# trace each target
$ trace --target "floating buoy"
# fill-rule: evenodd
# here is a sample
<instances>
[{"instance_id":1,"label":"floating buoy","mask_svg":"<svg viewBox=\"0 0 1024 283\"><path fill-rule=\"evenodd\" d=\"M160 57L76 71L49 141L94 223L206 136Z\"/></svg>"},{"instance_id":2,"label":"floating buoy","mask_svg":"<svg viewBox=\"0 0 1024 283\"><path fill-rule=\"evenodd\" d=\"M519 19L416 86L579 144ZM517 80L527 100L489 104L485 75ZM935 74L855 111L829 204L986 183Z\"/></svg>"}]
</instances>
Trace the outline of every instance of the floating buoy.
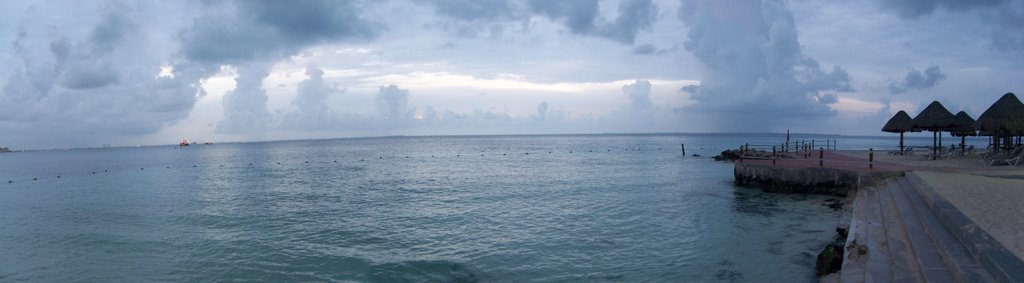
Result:
<instances>
[{"instance_id":1,"label":"floating buoy","mask_svg":"<svg viewBox=\"0 0 1024 283\"><path fill-rule=\"evenodd\" d=\"M361 160L360 158L359 162L363 162L362 158Z\"/></svg>"},{"instance_id":2,"label":"floating buoy","mask_svg":"<svg viewBox=\"0 0 1024 283\"><path fill-rule=\"evenodd\" d=\"M170 167L168 166L166 166L166 169L170 169Z\"/></svg>"},{"instance_id":3,"label":"floating buoy","mask_svg":"<svg viewBox=\"0 0 1024 283\"><path fill-rule=\"evenodd\" d=\"M248 163L249 166L252 166L252 163Z\"/></svg>"},{"instance_id":4,"label":"floating buoy","mask_svg":"<svg viewBox=\"0 0 1024 283\"><path fill-rule=\"evenodd\" d=\"M56 177L59 179L62 177L59 175Z\"/></svg>"},{"instance_id":5,"label":"floating buoy","mask_svg":"<svg viewBox=\"0 0 1024 283\"><path fill-rule=\"evenodd\" d=\"M108 172L108 170L104 170L104 172Z\"/></svg>"},{"instance_id":6,"label":"floating buoy","mask_svg":"<svg viewBox=\"0 0 1024 283\"><path fill-rule=\"evenodd\" d=\"M282 163L278 162L276 163L279 165Z\"/></svg>"},{"instance_id":7,"label":"floating buoy","mask_svg":"<svg viewBox=\"0 0 1024 283\"><path fill-rule=\"evenodd\" d=\"M479 155L482 156L484 156L484 154Z\"/></svg>"},{"instance_id":8,"label":"floating buoy","mask_svg":"<svg viewBox=\"0 0 1024 283\"><path fill-rule=\"evenodd\" d=\"M337 160L332 161L335 163L337 163Z\"/></svg>"},{"instance_id":9,"label":"floating buoy","mask_svg":"<svg viewBox=\"0 0 1024 283\"><path fill-rule=\"evenodd\" d=\"M140 170L144 170L144 166L143 168L140 168Z\"/></svg>"},{"instance_id":10,"label":"floating buoy","mask_svg":"<svg viewBox=\"0 0 1024 283\"><path fill-rule=\"evenodd\" d=\"M12 183L14 182L10 180L6 183Z\"/></svg>"},{"instance_id":11,"label":"floating buoy","mask_svg":"<svg viewBox=\"0 0 1024 283\"><path fill-rule=\"evenodd\" d=\"M574 152L572 151L568 152L571 154Z\"/></svg>"},{"instance_id":12,"label":"floating buoy","mask_svg":"<svg viewBox=\"0 0 1024 283\"><path fill-rule=\"evenodd\" d=\"M194 168L198 167L196 166L198 165L193 165Z\"/></svg>"},{"instance_id":13,"label":"floating buoy","mask_svg":"<svg viewBox=\"0 0 1024 283\"><path fill-rule=\"evenodd\" d=\"M409 156L404 157L407 158L409 158Z\"/></svg>"},{"instance_id":14,"label":"floating buoy","mask_svg":"<svg viewBox=\"0 0 1024 283\"><path fill-rule=\"evenodd\" d=\"M38 179L37 178L33 178L33 181L37 181Z\"/></svg>"},{"instance_id":15,"label":"floating buoy","mask_svg":"<svg viewBox=\"0 0 1024 283\"><path fill-rule=\"evenodd\" d=\"M95 170L94 172L93 170L92 174L96 174Z\"/></svg>"},{"instance_id":16,"label":"floating buoy","mask_svg":"<svg viewBox=\"0 0 1024 283\"><path fill-rule=\"evenodd\" d=\"M306 161L304 162L308 164L309 162L310 161Z\"/></svg>"}]
</instances>

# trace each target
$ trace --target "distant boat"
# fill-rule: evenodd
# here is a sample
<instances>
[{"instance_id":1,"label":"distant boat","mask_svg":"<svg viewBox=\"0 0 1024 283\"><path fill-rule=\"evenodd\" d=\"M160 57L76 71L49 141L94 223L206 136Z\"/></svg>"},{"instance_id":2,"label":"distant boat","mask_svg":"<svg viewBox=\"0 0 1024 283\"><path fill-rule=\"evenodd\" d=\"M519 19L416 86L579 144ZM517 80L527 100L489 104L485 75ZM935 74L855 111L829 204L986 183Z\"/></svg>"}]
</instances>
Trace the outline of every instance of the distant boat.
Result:
<instances>
[{"instance_id":1,"label":"distant boat","mask_svg":"<svg viewBox=\"0 0 1024 283\"><path fill-rule=\"evenodd\" d=\"M204 145L212 145L213 143L212 141L208 140L204 142Z\"/></svg>"},{"instance_id":2,"label":"distant boat","mask_svg":"<svg viewBox=\"0 0 1024 283\"><path fill-rule=\"evenodd\" d=\"M11 152L11 150L7 147L0 147L0 153L7 152Z\"/></svg>"},{"instance_id":3,"label":"distant boat","mask_svg":"<svg viewBox=\"0 0 1024 283\"><path fill-rule=\"evenodd\" d=\"M190 143L186 138L181 138L183 139L179 142L179 146L181 147L188 146L190 145Z\"/></svg>"}]
</instances>

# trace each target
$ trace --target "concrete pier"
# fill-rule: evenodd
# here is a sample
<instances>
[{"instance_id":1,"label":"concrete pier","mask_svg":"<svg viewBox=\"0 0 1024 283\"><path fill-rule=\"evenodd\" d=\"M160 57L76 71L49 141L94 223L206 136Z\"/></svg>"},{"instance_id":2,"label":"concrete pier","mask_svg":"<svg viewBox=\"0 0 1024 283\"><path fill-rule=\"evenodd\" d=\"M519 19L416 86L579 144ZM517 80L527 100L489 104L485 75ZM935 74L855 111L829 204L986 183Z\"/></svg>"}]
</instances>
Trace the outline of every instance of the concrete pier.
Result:
<instances>
[{"instance_id":1,"label":"concrete pier","mask_svg":"<svg viewBox=\"0 0 1024 283\"><path fill-rule=\"evenodd\" d=\"M815 157L820 155L824 158L804 158L800 156L783 156L774 160L768 159L745 159L736 161L734 171L735 182L739 185L757 187L769 192L823 194L845 196L859 188L878 185L902 175L908 170L896 164L876 162L871 164L866 156L862 158L829 152L814 152Z\"/></svg>"}]
</instances>

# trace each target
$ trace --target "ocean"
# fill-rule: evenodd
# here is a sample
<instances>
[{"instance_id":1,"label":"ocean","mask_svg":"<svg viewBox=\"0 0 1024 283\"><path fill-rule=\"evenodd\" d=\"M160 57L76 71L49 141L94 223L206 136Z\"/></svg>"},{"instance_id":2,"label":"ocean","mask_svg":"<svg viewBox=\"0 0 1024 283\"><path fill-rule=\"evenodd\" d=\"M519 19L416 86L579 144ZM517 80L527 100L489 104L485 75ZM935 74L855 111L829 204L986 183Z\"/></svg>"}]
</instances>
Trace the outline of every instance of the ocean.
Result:
<instances>
[{"instance_id":1,"label":"ocean","mask_svg":"<svg viewBox=\"0 0 1024 283\"><path fill-rule=\"evenodd\" d=\"M829 197L771 193L733 186L732 163L711 160L716 153L743 143L778 144L785 136L774 134L665 134L661 135L595 135L398 137L216 144L212 145L131 147L0 153L0 281L211 281L240 280L275 281L457 282L643 281L672 282L713 281L813 281L814 256L832 240L839 213L823 205ZM792 139L838 138L839 149L894 148L897 138L796 136ZM917 136L907 143L927 145L932 140Z\"/></svg>"}]
</instances>

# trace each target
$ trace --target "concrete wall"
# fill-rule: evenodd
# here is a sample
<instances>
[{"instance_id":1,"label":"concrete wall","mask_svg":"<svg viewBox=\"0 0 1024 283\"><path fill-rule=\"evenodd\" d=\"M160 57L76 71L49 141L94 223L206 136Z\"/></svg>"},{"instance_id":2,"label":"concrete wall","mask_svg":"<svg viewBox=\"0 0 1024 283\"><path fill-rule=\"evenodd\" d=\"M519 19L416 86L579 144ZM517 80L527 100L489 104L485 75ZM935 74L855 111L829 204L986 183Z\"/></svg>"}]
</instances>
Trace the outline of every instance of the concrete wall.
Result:
<instances>
[{"instance_id":1,"label":"concrete wall","mask_svg":"<svg viewBox=\"0 0 1024 283\"><path fill-rule=\"evenodd\" d=\"M798 193L821 194L844 196L858 188L866 186L871 186L882 183L888 178L902 176L903 172L866 173L825 167L803 167L797 168L745 163L735 163L734 174L736 184L742 186L758 187L767 192Z\"/></svg>"}]
</instances>

